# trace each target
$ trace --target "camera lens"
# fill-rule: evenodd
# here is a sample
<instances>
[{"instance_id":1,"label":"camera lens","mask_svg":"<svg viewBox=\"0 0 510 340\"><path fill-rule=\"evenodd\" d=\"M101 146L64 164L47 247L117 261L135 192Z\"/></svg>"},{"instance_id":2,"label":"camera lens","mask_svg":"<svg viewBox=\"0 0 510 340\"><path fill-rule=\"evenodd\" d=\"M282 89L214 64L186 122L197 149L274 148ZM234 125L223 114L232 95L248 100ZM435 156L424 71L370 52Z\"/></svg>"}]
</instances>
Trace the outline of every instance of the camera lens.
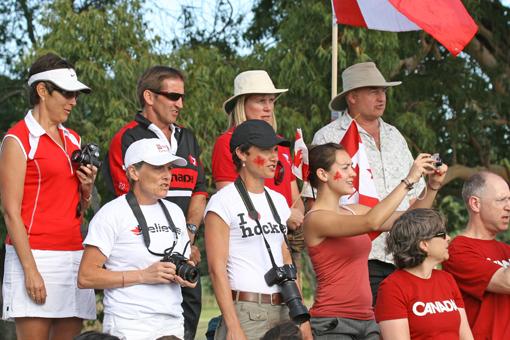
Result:
<instances>
[{"instance_id":1,"label":"camera lens","mask_svg":"<svg viewBox=\"0 0 510 340\"><path fill-rule=\"evenodd\" d=\"M289 315L290 319L294 321L298 325L306 322L310 319L310 315L306 306L303 305L300 292L295 282L293 281L286 281L280 285L281 289L281 293L285 303L289 309Z\"/></svg>"},{"instance_id":2,"label":"camera lens","mask_svg":"<svg viewBox=\"0 0 510 340\"><path fill-rule=\"evenodd\" d=\"M183 263L178 269L178 276L185 280L190 282L193 283L197 282L199 278L199 269L186 263Z\"/></svg>"}]
</instances>

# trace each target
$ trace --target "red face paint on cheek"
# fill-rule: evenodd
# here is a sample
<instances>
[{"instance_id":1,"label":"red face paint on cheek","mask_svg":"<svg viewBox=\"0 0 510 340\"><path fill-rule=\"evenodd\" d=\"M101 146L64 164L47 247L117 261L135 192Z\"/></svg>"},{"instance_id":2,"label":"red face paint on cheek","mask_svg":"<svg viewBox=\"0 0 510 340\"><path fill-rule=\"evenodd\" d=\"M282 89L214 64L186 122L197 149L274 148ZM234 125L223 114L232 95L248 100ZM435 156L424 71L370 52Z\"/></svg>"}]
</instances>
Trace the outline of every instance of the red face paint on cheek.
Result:
<instances>
[{"instance_id":1,"label":"red face paint on cheek","mask_svg":"<svg viewBox=\"0 0 510 340\"><path fill-rule=\"evenodd\" d=\"M343 176L337 171L335 175L334 176L334 180L338 180L343 178Z\"/></svg>"},{"instance_id":2,"label":"red face paint on cheek","mask_svg":"<svg viewBox=\"0 0 510 340\"><path fill-rule=\"evenodd\" d=\"M256 156L258 157L253 160L253 161L260 169L260 167L265 165L266 161L266 159L265 159L260 156Z\"/></svg>"}]
</instances>

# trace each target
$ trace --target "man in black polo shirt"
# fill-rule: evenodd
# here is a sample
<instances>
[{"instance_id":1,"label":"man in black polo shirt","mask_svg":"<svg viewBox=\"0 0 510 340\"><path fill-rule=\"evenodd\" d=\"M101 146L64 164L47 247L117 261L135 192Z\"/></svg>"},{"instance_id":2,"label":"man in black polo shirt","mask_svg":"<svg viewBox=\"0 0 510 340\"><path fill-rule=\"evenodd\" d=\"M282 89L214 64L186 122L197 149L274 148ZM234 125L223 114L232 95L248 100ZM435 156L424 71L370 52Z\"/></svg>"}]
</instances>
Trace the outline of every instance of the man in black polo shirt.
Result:
<instances>
[{"instance_id":1,"label":"man in black polo shirt","mask_svg":"<svg viewBox=\"0 0 510 340\"><path fill-rule=\"evenodd\" d=\"M204 171L200 159L200 149L196 138L192 132L175 124L179 111L183 107L185 74L181 71L167 66L156 66L148 69L139 79L136 90L137 98L142 107L142 111L136 114L134 121L125 126L116 134L111 143L109 151L104 160L102 171L108 188L116 197L127 193L129 189L125 171L122 166L125 153L130 144L137 140L147 138L158 138L166 143L173 153L187 160L188 164L182 167L176 166L172 169L172 180L167 199L180 207L187 218L188 233L192 244L202 220L207 196ZM201 287L200 280L195 288L182 288L183 300L182 305L184 312L186 339L194 339L201 311ZM200 261L200 254L196 246L191 246L191 259L197 265Z\"/></svg>"}]
</instances>

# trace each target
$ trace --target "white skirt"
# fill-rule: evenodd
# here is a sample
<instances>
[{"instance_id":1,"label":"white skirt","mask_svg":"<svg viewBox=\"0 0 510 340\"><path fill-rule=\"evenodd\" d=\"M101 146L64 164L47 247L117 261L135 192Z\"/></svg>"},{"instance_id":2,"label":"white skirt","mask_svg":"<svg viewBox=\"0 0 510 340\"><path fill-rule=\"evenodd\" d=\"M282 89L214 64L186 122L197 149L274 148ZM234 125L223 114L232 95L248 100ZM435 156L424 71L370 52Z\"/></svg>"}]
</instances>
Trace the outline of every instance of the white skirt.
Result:
<instances>
[{"instance_id":1,"label":"white skirt","mask_svg":"<svg viewBox=\"0 0 510 340\"><path fill-rule=\"evenodd\" d=\"M168 315L158 314L154 314L145 318L139 319L129 319L111 314L105 314L104 317L102 332L114 335L123 340L154 340L160 337L173 335L180 339L184 339L184 320L182 317L178 318Z\"/></svg>"},{"instance_id":2,"label":"white skirt","mask_svg":"<svg viewBox=\"0 0 510 340\"><path fill-rule=\"evenodd\" d=\"M3 320L14 321L15 317L24 317L59 318L77 317L84 319L96 319L96 306L94 289L78 289L77 284L78 270L84 250L74 251L64 251L32 250L33 255L39 272L43 278L47 295L45 305L39 305L34 302L27 293L24 272L13 246L6 245L5 271L2 289L3 301Z\"/></svg>"}]
</instances>

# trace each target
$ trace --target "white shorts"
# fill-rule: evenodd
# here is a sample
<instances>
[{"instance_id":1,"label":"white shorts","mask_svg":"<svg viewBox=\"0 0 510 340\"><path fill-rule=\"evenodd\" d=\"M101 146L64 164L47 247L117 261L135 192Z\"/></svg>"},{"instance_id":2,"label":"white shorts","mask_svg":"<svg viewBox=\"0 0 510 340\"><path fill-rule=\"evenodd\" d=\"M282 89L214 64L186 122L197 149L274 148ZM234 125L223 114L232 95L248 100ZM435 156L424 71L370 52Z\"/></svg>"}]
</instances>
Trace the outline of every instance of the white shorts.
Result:
<instances>
[{"instance_id":1,"label":"white shorts","mask_svg":"<svg viewBox=\"0 0 510 340\"><path fill-rule=\"evenodd\" d=\"M94 290L90 289L78 289L77 284L78 269L84 250L74 251L63 251L31 250L39 272L43 278L47 295L45 305L39 305L34 302L27 293L24 272L13 245L6 245L6 253L4 277L2 290L3 298L3 320L14 321L14 318L21 317L59 318L76 317L84 319L96 319L96 306Z\"/></svg>"},{"instance_id":2,"label":"white shorts","mask_svg":"<svg viewBox=\"0 0 510 340\"><path fill-rule=\"evenodd\" d=\"M173 335L180 339L184 339L184 319L162 314L157 314L141 319L131 319L125 318L112 314L105 314L104 317L102 332L114 335L124 340L154 340L162 336L168 336Z\"/></svg>"}]
</instances>

